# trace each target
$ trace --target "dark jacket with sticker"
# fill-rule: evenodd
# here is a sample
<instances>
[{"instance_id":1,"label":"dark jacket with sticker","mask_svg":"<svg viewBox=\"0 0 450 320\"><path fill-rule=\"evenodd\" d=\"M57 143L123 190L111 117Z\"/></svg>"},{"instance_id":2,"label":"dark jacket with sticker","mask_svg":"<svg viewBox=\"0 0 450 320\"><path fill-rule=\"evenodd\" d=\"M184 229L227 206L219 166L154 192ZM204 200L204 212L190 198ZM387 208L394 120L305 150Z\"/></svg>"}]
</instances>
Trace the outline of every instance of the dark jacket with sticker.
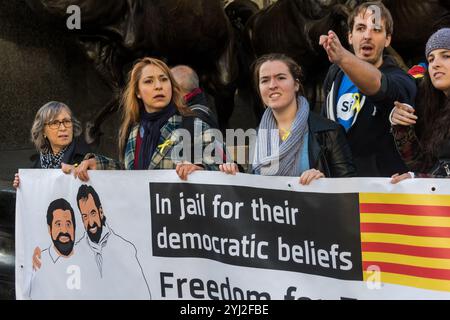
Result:
<instances>
[{"instance_id":1,"label":"dark jacket with sticker","mask_svg":"<svg viewBox=\"0 0 450 320\"><path fill-rule=\"evenodd\" d=\"M408 171L395 146L394 140L390 132L390 123L388 117L396 101L407 103L413 106L416 94L416 85L414 79L400 68L391 57L385 55L383 65L379 68L382 74L381 87L378 93L372 96L363 96L361 103L362 108L352 126L346 134L352 153L358 176L376 176L388 177L395 173ZM330 120L337 121L337 96L344 73L337 65L332 65L325 79L323 88L326 99L321 113Z\"/></svg>"}]
</instances>

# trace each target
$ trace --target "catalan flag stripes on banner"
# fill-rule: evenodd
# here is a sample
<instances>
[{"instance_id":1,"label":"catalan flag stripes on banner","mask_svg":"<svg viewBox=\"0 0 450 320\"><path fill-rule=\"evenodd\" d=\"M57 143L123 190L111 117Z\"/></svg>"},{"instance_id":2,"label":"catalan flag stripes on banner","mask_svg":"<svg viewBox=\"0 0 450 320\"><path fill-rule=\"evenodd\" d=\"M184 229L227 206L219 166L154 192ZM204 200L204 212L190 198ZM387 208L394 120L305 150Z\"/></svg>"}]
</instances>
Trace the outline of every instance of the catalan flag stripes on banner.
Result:
<instances>
[{"instance_id":1,"label":"catalan flag stripes on banner","mask_svg":"<svg viewBox=\"0 0 450 320\"><path fill-rule=\"evenodd\" d=\"M450 292L450 195L387 194L377 193L359 193L360 208L361 238L363 270L364 280L368 279L372 274L371 270L380 270L381 282L401 285L418 288Z\"/></svg>"}]
</instances>

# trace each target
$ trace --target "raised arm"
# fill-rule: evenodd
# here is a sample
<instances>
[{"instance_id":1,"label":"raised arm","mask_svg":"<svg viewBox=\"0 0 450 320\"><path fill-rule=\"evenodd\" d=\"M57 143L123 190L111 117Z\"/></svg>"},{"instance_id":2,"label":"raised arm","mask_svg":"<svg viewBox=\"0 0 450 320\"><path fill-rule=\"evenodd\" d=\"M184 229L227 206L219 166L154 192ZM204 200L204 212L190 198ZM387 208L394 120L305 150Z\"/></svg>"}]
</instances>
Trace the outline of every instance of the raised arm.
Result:
<instances>
[{"instance_id":1,"label":"raised arm","mask_svg":"<svg viewBox=\"0 0 450 320\"><path fill-rule=\"evenodd\" d=\"M335 32L329 30L328 35L321 35L319 43L324 48L330 61L331 62L338 65L347 75L363 94L370 96L378 93L381 87L381 82L382 74L378 68L371 64L360 59L343 47L338 37Z\"/></svg>"}]
</instances>

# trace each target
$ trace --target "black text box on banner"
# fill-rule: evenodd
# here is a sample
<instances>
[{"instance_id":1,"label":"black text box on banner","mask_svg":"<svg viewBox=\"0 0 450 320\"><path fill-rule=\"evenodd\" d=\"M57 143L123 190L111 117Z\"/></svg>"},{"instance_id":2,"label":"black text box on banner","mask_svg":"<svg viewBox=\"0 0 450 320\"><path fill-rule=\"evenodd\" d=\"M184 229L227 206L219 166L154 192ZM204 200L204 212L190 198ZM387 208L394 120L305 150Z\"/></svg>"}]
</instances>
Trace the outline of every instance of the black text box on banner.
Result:
<instances>
[{"instance_id":1,"label":"black text box on banner","mask_svg":"<svg viewBox=\"0 0 450 320\"><path fill-rule=\"evenodd\" d=\"M164 257L201 257L211 259L232 265L299 272L336 278L346 280L362 280L359 209L358 193L346 193L334 194L297 192L248 187L220 185L150 183L150 190L153 244L153 255Z\"/></svg>"}]
</instances>

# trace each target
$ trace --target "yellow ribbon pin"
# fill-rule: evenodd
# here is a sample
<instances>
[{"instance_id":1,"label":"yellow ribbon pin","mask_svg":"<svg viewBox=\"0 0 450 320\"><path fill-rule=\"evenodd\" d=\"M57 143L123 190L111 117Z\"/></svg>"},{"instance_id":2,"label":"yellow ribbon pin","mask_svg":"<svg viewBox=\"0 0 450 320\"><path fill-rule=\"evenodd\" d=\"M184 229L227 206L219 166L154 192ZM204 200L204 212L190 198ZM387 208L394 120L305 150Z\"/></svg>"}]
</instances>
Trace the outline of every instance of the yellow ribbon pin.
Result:
<instances>
[{"instance_id":1,"label":"yellow ribbon pin","mask_svg":"<svg viewBox=\"0 0 450 320\"><path fill-rule=\"evenodd\" d=\"M165 141L163 142L165 143L158 145L158 149L159 147L161 151L161 153L163 153L165 148L171 146L173 143L173 141L169 139Z\"/></svg>"},{"instance_id":2,"label":"yellow ribbon pin","mask_svg":"<svg viewBox=\"0 0 450 320\"><path fill-rule=\"evenodd\" d=\"M281 130L284 132L281 137L281 140L284 141L288 138L291 132L289 131L291 130Z\"/></svg>"},{"instance_id":3,"label":"yellow ribbon pin","mask_svg":"<svg viewBox=\"0 0 450 320\"><path fill-rule=\"evenodd\" d=\"M359 113L361 109L361 103L360 105L361 95L359 93L355 93L354 95L353 93L353 98L355 102L353 106L352 105L352 110L355 110L356 108L356 113Z\"/></svg>"}]
</instances>

